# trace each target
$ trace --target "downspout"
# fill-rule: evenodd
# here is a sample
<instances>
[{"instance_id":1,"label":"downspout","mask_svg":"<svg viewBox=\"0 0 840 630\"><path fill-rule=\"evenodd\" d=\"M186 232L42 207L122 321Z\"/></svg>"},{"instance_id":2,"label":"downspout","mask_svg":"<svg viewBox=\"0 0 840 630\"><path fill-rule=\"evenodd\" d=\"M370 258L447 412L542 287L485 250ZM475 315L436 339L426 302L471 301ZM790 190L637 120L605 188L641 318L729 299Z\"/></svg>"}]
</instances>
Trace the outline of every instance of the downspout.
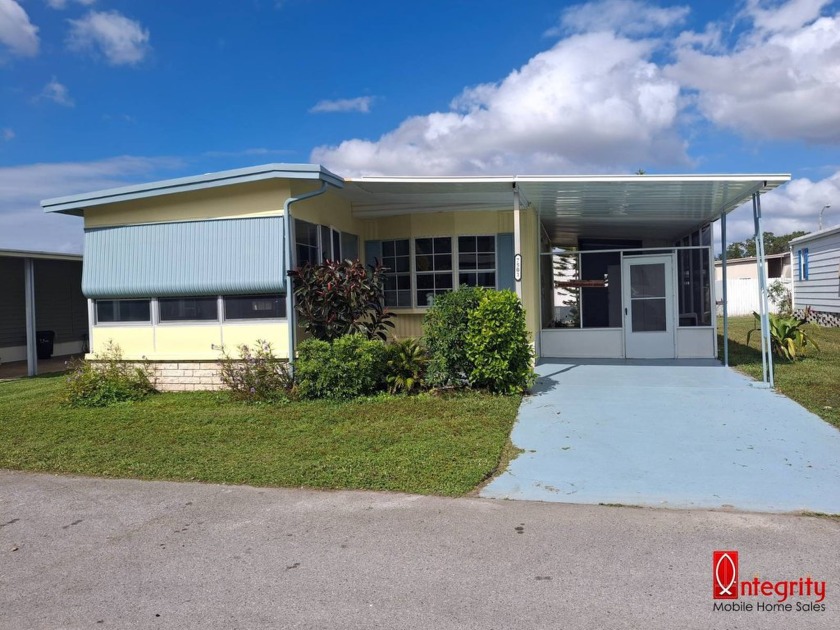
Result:
<instances>
[{"instance_id":1,"label":"downspout","mask_svg":"<svg viewBox=\"0 0 840 630\"><path fill-rule=\"evenodd\" d=\"M292 267L292 243L290 238L292 225L291 218L291 208L292 204L321 195L326 192L328 185L327 181L322 181L320 188L296 197L288 197L284 203L284 223L283 246L285 261L286 279L286 303L288 334L288 359L291 372L294 374L296 325L296 320L294 308L293 287L288 274Z\"/></svg>"}]
</instances>

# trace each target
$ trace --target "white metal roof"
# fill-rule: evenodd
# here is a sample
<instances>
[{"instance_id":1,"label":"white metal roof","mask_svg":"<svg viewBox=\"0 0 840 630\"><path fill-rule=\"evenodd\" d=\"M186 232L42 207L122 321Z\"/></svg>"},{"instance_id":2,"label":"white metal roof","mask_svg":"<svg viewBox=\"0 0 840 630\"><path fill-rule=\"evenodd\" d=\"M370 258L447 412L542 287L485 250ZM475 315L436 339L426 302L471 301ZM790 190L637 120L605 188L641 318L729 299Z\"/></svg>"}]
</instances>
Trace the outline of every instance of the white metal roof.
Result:
<instances>
[{"instance_id":1,"label":"white metal roof","mask_svg":"<svg viewBox=\"0 0 840 630\"><path fill-rule=\"evenodd\" d=\"M804 235L791 240L789 245L800 245L827 236L840 233L840 225L814 232Z\"/></svg>"},{"instance_id":2,"label":"white metal roof","mask_svg":"<svg viewBox=\"0 0 840 630\"><path fill-rule=\"evenodd\" d=\"M518 175L453 177L376 177L342 178L319 165L307 164L268 164L249 168L149 183L42 201L45 211L81 214L86 207L266 179L305 179L326 181L338 189L336 193L349 200L355 217L369 218L431 212L484 210L511 211L514 186L519 188L523 207L534 207L554 244L572 244L582 237L638 239L643 238L676 239L702 225L715 220L747 201L754 192L764 193L790 180L790 174L654 175L601 175L545 176Z\"/></svg>"},{"instance_id":3,"label":"white metal roof","mask_svg":"<svg viewBox=\"0 0 840 630\"><path fill-rule=\"evenodd\" d=\"M537 210L541 220L554 244L571 244L581 237L614 238L648 238L677 239L695 228L715 220L746 202L754 192L764 193L790 180L790 174L729 175L621 175L458 177L364 177L346 180L342 194L350 199L356 216L367 218L422 212L437 212L449 210L511 210L513 205L513 186L519 186L523 207L529 205Z\"/></svg>"}]
</instances>

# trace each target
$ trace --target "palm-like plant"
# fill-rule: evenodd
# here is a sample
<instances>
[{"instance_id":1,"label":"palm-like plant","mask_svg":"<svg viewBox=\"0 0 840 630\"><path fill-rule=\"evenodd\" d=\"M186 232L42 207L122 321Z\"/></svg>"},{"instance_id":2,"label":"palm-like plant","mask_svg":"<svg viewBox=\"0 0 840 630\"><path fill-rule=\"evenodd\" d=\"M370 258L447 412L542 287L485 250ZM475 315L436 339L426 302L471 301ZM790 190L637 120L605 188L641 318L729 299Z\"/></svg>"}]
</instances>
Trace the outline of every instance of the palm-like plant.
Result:
<instances>
[{"instance_id":1,"label":"palm-like plant","mask_svg":"<svg viewBox=\"0 0 840 630\"><path fill-rule=\"evenodd\" d=\"M386 380L391 394L400 392L411 393L423 385L425 371L429 361L425 348L415 339L409 338L402 340L396 341L388 346L388 354L386 374Z\"/></svg>"},{"instance_id":2,"label":"palm-like plant","mask_svg":"<svg viewBox=\"0 0 840 630\"><path fill-rule=\"evenodd\" d=\"M785 316L773 314L768 314L772 349L775 354L792 362L805 356L808 346L812 346L819 351L819 347L803 328L807 321L807 309L805 319L793 316ZM761 330L761 318L759 314L754 312L755 322L755 328L749 331L747 335L747 344L749 344L752 333Z\"/></svg>"}]
</instances>

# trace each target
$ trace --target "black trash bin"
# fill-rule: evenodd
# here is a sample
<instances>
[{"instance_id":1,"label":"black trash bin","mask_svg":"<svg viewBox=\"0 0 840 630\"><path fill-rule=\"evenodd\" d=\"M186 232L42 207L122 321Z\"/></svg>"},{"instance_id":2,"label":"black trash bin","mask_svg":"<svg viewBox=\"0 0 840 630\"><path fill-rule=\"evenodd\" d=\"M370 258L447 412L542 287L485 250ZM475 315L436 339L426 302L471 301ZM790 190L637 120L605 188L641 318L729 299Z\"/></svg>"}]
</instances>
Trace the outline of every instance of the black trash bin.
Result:
<instances>
[{"instance_id":1,"label":"black trash bin","mask_svg":"<svg viewBox=\"0 0 840 630\"><path fill-rule=\"evenodd\" d=\"M37 358L40 360L51 358L54 350L55 331L37 331L36 336Z\"/></svg>"}]
</instances>

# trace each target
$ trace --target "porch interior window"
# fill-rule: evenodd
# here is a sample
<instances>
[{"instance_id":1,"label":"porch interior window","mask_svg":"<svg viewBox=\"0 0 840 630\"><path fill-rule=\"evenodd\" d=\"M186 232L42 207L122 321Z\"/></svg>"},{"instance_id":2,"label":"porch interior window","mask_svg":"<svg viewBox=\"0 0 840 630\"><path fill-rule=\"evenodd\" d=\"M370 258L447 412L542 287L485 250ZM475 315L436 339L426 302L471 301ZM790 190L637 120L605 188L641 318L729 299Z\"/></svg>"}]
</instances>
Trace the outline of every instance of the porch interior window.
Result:
<instances>
[{"instance_id":1,"label":"porch interior window","mask_svg":"<svg viewBox=\"0 0 840 630\"><path fill-rule=\"evenodd\" d=\"M227 296L223 297L225 316L225 320L270 319L284 318L286 314L286 302L284 297L279 295L254 295L252 296Z\"/></svg>"},{"instance_id":2,"label":"porch interior window","mask_svg":"<svg viewBox=\"0 0 840 630\"><path fill-rule=\"evenodd\" d=\"M684 249L677 252L678 270L679 326L710 326L712 314L711 295L710 255L708 249ZM710 226L705 227L688 235L676 243L677 246L701 246L705 248L711 244L711 230Z\"/></svg>"},{"instance_id":3,"label":"porch interior window","mask_svg":"<svg viewBox=\"0 0 840 630\"><path fill-rule=\"evenodd\" d=\"M391 307L412 307L410 259L410 246L409 239L382 241L382 265L386 267L384 287L385 291L385 305Z\"/></svg>"},{"instance_id":4,"label":"porch interior window","mask_svg":"<svg viewBox=\"0 0 840 630\"><path fill-rule=\"evenodd\" d=\"M315 264L319 263L319 243L318 226L313 224L296 218L294 227L295 237L295 243L296 265L301 266L306 263Z\"/></svg>"},{"instance_id":5,"label":"porch interior window","mask_svg":"<svg viewBox=\"0 0 840 630\"><path fill-rule=\"evenodd\" d=\"M451 237L436 237L434 238L419 238L415 240L416 299L417 306L423 307L432 305L435 295L453 290L453 262L452 241Z\"/></svg>"},{"instance_id":6,"label":"porch interior window","mask_svg":"<svg viewBox=\"0 0 840 630\"><path fill-rule=\"evenodd\" d=\"M495 269L496 261L495 236L460 236L458 240L458 254L459 286L464 285L491 288L496 288L496 274Z\"/></svg>"}]
</instances>

